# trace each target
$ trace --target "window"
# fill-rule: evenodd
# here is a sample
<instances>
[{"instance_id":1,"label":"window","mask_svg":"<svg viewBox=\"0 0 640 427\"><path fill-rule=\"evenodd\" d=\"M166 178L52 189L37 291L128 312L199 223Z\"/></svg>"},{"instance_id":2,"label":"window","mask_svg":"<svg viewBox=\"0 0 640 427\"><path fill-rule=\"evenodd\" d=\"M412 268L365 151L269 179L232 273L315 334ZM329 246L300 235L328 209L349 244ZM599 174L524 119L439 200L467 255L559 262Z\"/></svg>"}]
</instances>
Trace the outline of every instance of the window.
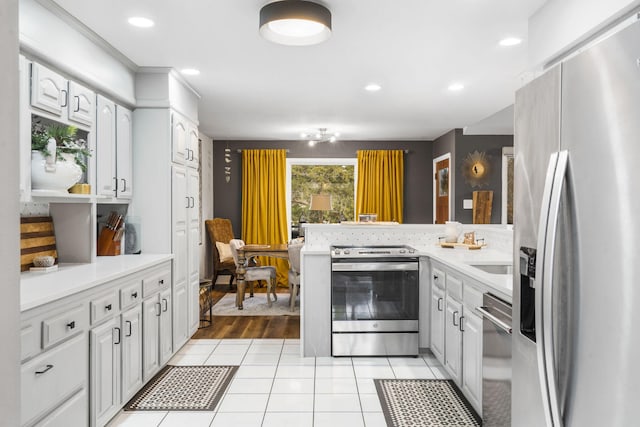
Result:
<instances>
[{"instance_id":1,"label":"window","mask_svg":"<svg viewBox=\"0 0 640 427\"><path fill-rule=\"evenodd\" d=\"M287 213L290 225L290 235L296 236L299 222L319 223L325 221L332 223L337 223L341 221L353 221L355 211L355 198L357 170L357 159L287 159ZM315 194L330 194L332 201L331 211L309 211L311 196Z\"/></svg>"}]
</instances>

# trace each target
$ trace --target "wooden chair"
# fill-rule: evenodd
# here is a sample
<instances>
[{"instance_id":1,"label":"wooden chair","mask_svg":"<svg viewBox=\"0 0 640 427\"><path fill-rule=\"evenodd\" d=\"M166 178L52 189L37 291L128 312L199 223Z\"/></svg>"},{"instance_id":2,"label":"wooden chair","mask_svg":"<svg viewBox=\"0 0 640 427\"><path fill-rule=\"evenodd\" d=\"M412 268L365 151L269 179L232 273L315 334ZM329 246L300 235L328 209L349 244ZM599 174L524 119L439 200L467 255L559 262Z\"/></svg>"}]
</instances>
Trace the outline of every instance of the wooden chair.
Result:
<instances>
[{"instance_id":1,"label":"wooden chair","mask_svg":"<svg viewBox=\"0 0 640 427\"><path fill-rule=\"evenodd\" d=\"M294 311L296 297L299 291L300 283L300 253L303 243L294 243L288 245L288 255L290 268L288 274L290 297L290 311Z\"/></svg>"},{"instance_id":2,"label":"wooden chair","mask_svg":"<svg viewBox=\"0 0 640 427\"><path fill-rule=\"evenodd\" d=\"M234 238L231 220L224 218L213 218L215 219L206 220L205 224L212 244L213 252L214 271L212 280L214 284L218 275L222 273L226 273L232 275L228 286L231 288L236 275L235 266L233 259L221 261L219 252L216 246L216 242L227 244Z\"/></svg>"},{"instance_id":3,"label":"wooden chair","mask_svg":"<svg viewBox=\"0 0 640 427\"><path fill-rule=\"evenodd\" d=\"M253 295L253 282L263 280L267 282L267 298L268 306L271 307L272 303L270 296L271 292L273 294L274 300L277 300L276 289L276 268L272 266L264 266L248 267L248 259L245 262L245 273L244 277L246 282L250 283L250 294ZM232 239L230 242L230 246L236 268L238 268L238 249L245 245L245 242L239 239Z\"/></svg>"}]
</instances>

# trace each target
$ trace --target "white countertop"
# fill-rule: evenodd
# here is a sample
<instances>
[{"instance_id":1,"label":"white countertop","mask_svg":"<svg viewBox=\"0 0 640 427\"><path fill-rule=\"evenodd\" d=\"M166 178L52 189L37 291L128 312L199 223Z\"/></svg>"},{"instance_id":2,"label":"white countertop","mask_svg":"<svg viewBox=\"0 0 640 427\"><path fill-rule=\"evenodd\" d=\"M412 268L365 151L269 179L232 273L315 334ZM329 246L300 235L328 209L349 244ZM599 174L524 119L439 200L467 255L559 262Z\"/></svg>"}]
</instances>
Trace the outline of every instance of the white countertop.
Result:
<instances>
[{"instance_id":1,"label":"white countertop","mask_svg":"<svg viewBox=\"0 0 640 427\"><path fill-rule=\"evenodd\" d=\"M462 247L450 249L439 247L427 247L417 248L420 252L420 256L428 256L435 260L447 265L456 270L486 285L493 294L509 302L512 302L512 294L513 278L512 274L492 274L471 266L472 264L483 265L512 265L512 254L507 252L497 250L488 248L484 248L477 250L470 250Z\"/></svg>"},{"instance_id":2,"label":"white countertop","mask_svg":"<svg viewBox=\"0 0 640 427\"><path fill-rule=\"evenodd\" d=\"M21 296L20 307L22 312L91 288L112 280L115 280L142 269L148 268L172 259L173 254L140 254L138 255L126 255L103 257L97 257L96 263L84 264L60 264L58 270L50 273L25 272L21 274L20 283Z\"/></svg>"}]
</instances>

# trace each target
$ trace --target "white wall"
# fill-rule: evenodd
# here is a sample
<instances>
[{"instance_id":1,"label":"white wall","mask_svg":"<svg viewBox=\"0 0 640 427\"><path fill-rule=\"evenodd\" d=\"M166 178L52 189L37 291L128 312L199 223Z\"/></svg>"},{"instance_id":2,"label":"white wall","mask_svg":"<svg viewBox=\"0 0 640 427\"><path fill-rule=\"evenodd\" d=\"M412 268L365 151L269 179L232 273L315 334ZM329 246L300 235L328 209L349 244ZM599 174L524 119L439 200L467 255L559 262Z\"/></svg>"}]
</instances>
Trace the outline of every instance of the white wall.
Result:
<instances>
[{"instance_id":1,"label":"white wall","mask_svg":"<svg viewBox=\"0 0 640 427\"><path fill-rule=\"evenodd\" d=\"M213 254L211 244L208 239L204 221L213 218L213 140L200 132L200 138L202 142L202 150L200 154L202 167L200 173L202 197L202 219L201 217L202 231L200 253L200 278L210 278L213 274L213 265L212 258Z\"/></svg>"},{"instance_id":2,"label":"white wall","mask_svg":"<svg viewBox=\"0 0 640 427\"><path fill-rule=\"evenodd\" d=\"M20 0L19 28L20 48L27 55L37 59L41 59L55 68L130 107L135 105L134 80L135 65L121 54L106 43L56 5L47 0L40 0L46 7L34 0Z\"/></svg>"},{"instance_id":3,"label":"white wall","mask_svg":"<svg viewBox=\"0 0 640 427\"><path fill-rule=\"evenodd\" d=\"M0 5L0 72L0 84L0 128L4 131L0 132L0 150L5 160L0 168L0 182L2 182L2 206L0 212L0 269L2 276L0 283L0 340L0 376L2 384L0 388L0 426L19 426L20 401L19 364L20 345L19 336L19 205L19 180L18 87L18 0L1 0Z\"/></svg>"},{"instance_id":4,"label":"white wall","mask_svg":"<svg viewBox=\"0 0 640 427\"><path fill-rule=\"evenodd\" d=\"M529 20L528 42L529 50L529 68L533 70L538 69L546 63L618 19L628 15L635 9L640 7L640 0L548 0Z\"/></svg>"}]
</instances>

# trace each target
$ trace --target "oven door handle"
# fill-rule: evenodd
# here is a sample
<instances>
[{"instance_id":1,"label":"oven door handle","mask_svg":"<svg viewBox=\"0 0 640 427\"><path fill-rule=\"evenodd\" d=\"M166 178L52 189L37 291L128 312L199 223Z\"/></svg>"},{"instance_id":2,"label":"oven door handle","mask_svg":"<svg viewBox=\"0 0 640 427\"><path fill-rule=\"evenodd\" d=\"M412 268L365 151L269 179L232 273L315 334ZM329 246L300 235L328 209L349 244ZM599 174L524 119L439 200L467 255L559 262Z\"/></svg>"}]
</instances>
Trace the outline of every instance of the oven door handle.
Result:
<instances>
[{"instance_id":1,"label":"oven door handle","mask_svg":"<svg viewBox=\"0 0 640 427\"><path fill-rule=\"evenodd\" d=\"M377 271L419 271L419 262L371 262L363 263L359 262L357 263L332 263L332 271L352 271L356 272L360 271L364 272Z\"/></svg>"}]
</instances>

